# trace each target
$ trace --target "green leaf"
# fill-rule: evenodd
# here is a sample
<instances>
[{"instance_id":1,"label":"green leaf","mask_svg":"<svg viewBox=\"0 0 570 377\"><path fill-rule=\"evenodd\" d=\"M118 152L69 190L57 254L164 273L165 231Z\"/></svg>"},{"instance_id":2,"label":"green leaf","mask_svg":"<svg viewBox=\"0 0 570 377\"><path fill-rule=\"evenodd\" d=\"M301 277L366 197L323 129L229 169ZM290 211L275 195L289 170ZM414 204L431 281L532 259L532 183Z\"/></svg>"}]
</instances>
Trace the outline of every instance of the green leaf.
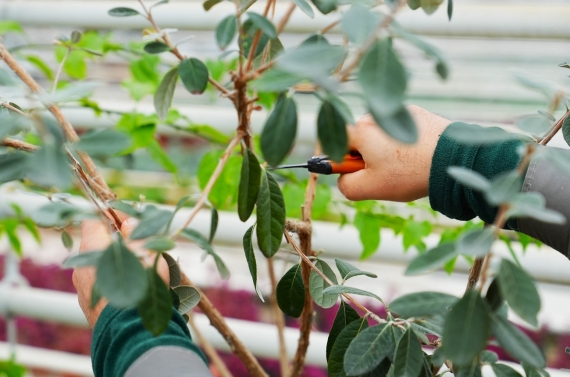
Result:
<instances>
[{"instance_id":1,"label":"green leaf","mask_svg":"<svg viewBox=\"0 0 570 377\"><path fill-rule=\"evenodd\" d=\"M509 201L516 194L520 193L523 181L522 177L515 170L510 172L504 173L498 176L492 181L491 186L485 193L485 198L490 204L495 206Z\"/></svg>"},{"instance_id":2,"label":"green leaf","mask_svg":"<svg viewBox=\"0 0 570 377\"><path fill-rule=\"evenodd\" d=\"M348 138L345 120L343 117L330 102L324 100L318 113L317 126L318 137L322 145L323 150L325 154L335 161L342 161L348 150Z\"/></svg>"},{"instance_id":3,"label":"green leaf","mask_svg":"<svg viewBox=\"0 0 570 377\"><path fill-rule=\"evenodd\" d=\"M284 71L279 69L273 68L263 73L260 78L254 80L250 83L250 87L255 90L262 92L279 92L284 91L293 86L303 79L301 76Z\"/></svg>"},{"instance_id":4,"label":"green leaf","mask_svg":"<svg viewBox=\"0 0 570 377\"><path fill-rule=\"evenodd\" d=\"M216 29L216 40L219 47L223 50L229 45L234 38L237 32L237 17L232 14L223 19L218 25Z\"/></svg>"},{"instance_id":5,"label":"green leaf","mask_svg":"<svg viewBox=\"0 0 570 377\"><path fill-rule=\"evenodd\" d=\"M439 6L443 3L444 0L420 0L422 8L425 12L427 15L431 14L437 10Z\"/></svg>"},{"instance_id":6,"label":"green leaf","mask_svg":"<svg viewBox=\"0 0 570 377\"><path fill-rule=\"evenodd\" d=\"M491 324L491 320L485 303L477 290L470 290L453 306L445 321L443 329L443 348L446 356L453 364L459 367L469 366L474 358L485 348L490 331Z\"/></svg>"},{"instance_id":7,"label":"green leaf","mask_svg":"<svg viewBox=\"0 0 570 377\"><path fill-rule=\"evenodd\" d=\"M357 212L354 219L354 225L359 232L359 237L363 247L360 259L363 260L369 257L375 253L380 245L380 235L381 221L372 215L362 212Z\"/></svg>"},{"instance_id":8,"label":"green leaf","mask_svg":"<svg viewBox=\"0 0 570 377\"><path fill-rule=\"evenodd\" d=\"M55 187L64 188L70 186L72 177L67 155L62 151L61 147L52 143L46 143L43 147L33 153L29 161L27 176L30 180L39 185L49 187Z\"/></svg>"},{"instance_id":9,"label":"green leaf","mask_svg":"<svg viewBox=\"0 0 570 377\"><path fill-rule=\"evenodd\" d=\"M423 353L421 345L417 337L412 329L408 328L397 344L393 362L394 368L394 375L404 377L418 377L423 367Z\"/></svg>"},{"instance_id":10,"label":"green leaf","mask_svg":"<svg viewBox=\"0 0 570 377\"><path fill-rule=\"evenodd\" d=\"M504 305L504 300L501 294L499 286L498 279L493 279L487 290L486 294L485 299L492 311L496 312Z\"/></svg>"},{"instance_id":11,"label":"green leaf","mask_svg":"<svg viewBox=\"0 0 570 377\"><path fill-rule=\"evenodd\" d=\"M48 80L53 80L54 78L54 74L50 66L43 60L38 56L34 55L26 55L26 60L32 64L37 68L45 75ZM0 34L2 34L1 31ZM0 24L1 26L1 21Z\"/></svg>"},{"instance_id":12,"label":"green leaf","mask_svg":"<svg viewBox=\"0 0 570 377\"><path fill-rule=\"evenodd\" d=\"M150 6L149 9L151 9L158 6L169 3L170 0L163 0L159 1Z\"/></svg>"},{"instance_id":13,"label":"green leaf","mask_svg":"<svg viewBox=\"0 0 570 377\"><path fill-rule=\"evenodd\" d=\"M118 308L125 308L139 304L147 294L147 290L149 283L149 279L146 272L138 258L125 246L121 239L112 243L103 253L97 266L96 277L96 283L101 294L108 299L110 304Z\"/></svg>"},{"instance_id":14,"label":"green leaf","mask_svg":"<svg viewBox=\"0 0 570 377\"><path fill-rule=\"evenodd\" d=\"M559 212L546 208L546 201L543 195L537 192L526 192L524 193L518 193L512 197L509 203L509 208L505 215L508 218L520 218L529 217L544 222L556 224L563 224L566 222L566 218Z\"/></svg>"},{"instance_id":15,"label":"green leaf","mask_svg":"<svg viewBox=\"0 0 570 377\"><path fill-rule=\"evenodd\" d=\"M451 138L468 145L481 145L512 140L519 140L523 138L520 134L510 133L498 127L482 127L476 124L470 124L462 122L453 122L446 130L446 135Z\"/></svg>"},{"instance_id":16,"label":"green leaf","mask_svg":"<svg viewBox=\"0 0 570 377\"><path fill-rule=\"evenodd\" d=\"M328 102L335 108L337 113L344 119L345 124L355 124L355 121L349 106L339 97L329 92L325 98L325 100Z\"/></svg>"},{"instance_id":17,"label":"green leaf","mask_svg":"<svg viewBox=\"0 0 570 377\"><path fill-rule=\"evenodd\" d=\"M323 291L331 285L323 279L315 270L311 270L309 285L309 290L312 298L314 299L315 303L323 308L330 308L335 305L338 300L338 294L324 294ZM327 263L321 260L317 260L314 265L330 280L335 284L339 284L337 278L334 272Z\"/></svg>"},{"instance_id":18,"label":"green leaf","mask_svg":"<svg viewBox=\"0 0 570 377\"><path fill-rule=\"evenodd\" d=\"M487 350L483 350L480 356L480 358L482 363L493 364L497 362L498 362L499 358L497 354L495 352Z\"/></svg>"},{"instance_id":19,"label":"green leaf","mask_svg":"<svg viewBox=\"0 0 570 377\"><path fill-rule=\"evenodd\" d=\"M542 135L548 131L552 127L553 123L551 120L540 114L526 116L519 119L516 123L519 128L524 131L530 133L534 135Z\"/></svg>"},{"instance_id":20,"label":"green leaf","mask_svg":"<svg viewBox=\"0 0 570 377\"><path fill-rule=\"evenodd\" d=\"M345 58L346 50L342 47L323 43L319 44L312 43L299 46L297 49L288 51L277 60L277 66L281 69L305 78L308 78L323 86L331 89L332 82L328 77L341 62Z\"/></svg>"},{"instance_id":21,"label":"green leaf","mask_svg":"<svg viewBox=\"0 0 570 377\"><path fill-rule=\"evenodd\" d=\"M34 211L31 217L39 226L46 227L56 227L54 226L62 227L67 223L73 220L75 216L81 213L80 209L66 202L52 202L39 208L38 210Z\"/></svg>"},{"instance_id":22,"label":"green leaf","mask_svg":"<svg viewBox=\"0 0 570 377\"><path fill-rule=\"evenodd\" d=\"M169 156L165 151L157 140L153 139L150 144L146 146L146 150L150 157L161 165L166 171L176 174L178 170L177 165L173 162Z\"/></svg>"},{"instance_id":23,"label":"green leaf","mask_svg":"<svg viewBox=\"0 0 570 377\"><path fill-rule=\"evenodd\" d=\"M163 258L166 260L169 268L170 282L170 286L173 287L179 286L181 283L181 273L179 265L173 257L167 253L162 253Z\"/></svg>"},{"instance_id":24,"label":"green leaf","mask_svg":"<svg viewBox=\"0 0 570 377\"><path fill-rule=\"evenodd\" d=\"M226 266L222 259L217 255L210 244L204 236L198 232L190 228L182 229L181 235L195 242L210 255L214 258L215 263L221 277L225 280L229 279L230 275L229 271Z\"/></svg>"},{"instance_id":25,"label":"green leaf","mask_svg":"<svg viewBox=\"0 0 570 377\"><path fill-rule=\"evenodd\" d=\"M389 117L399 112L402 107L405 92L407 85L407 76L405 69L393 50L389 39L383 39L376 42L367 52L361 62L358 74L358 80L363 89L368 101L370 108L383 117ZM415 137L412 141L401 140L409 143L415 141Z\"/></svg>"},{"instance_id":26,"label":"green leaf","mask_svg":"<svg viewBox=\"0 0 570 377\"><path fill-rule=\"evenodd\" d=\"M462 233L456 244L456 248L459 253L476 257L482 257L488 254L491 250L492 245L495 239L494 233L492 227L486 227L488 228L471 230Z\"/></svg>"},{"instance_id":27,"label":"green leaf","mask_svg":"<svg viewBox=\"0 0 570 377\"><path fill-rule=\"evenodd\" d=\"M484 192L490 189L491 185L490 181L480 174L470 169L465 168L463 167L453 166L447 168L447 173L458 182L466 186L476 190Z\"/></svg>"},{"instance_id":28,"label":"green leaf","mask_svg":"<svg viewBox=\"0 0 570 377\"><path fill-rule=\"evenodd\" d=\"M197 306L201 299L200 293L196 288L189 286L179 286L173 289L177 294L179 298L180 302L178 309L179 314L185 314Z\"/></svg>"},{"instance_id":29,"label":"green leaf","mask_svg":"<svg viewBox=\"0 0 570 377\"><path fill-rule=\"evenodd\" d=\"M170 51L170 47L164 43L162 42L156 41L152 41L154 42L150 42L144 46L144 51L150 54L159 54L165 52Z\"/></svg>"},{"instance_id":30,"label":"green leaf","mask_svg":"<svg viewBox=\"0 0 570 377\"><path fill-rule=\"evenodd\" d=\"M535 285L532 279L528 274L513 263L503 258L500 267L498 277L497 277L502 297L504 297L511 309L517 313L522 319L535 326L538 326L537 315L541 306L540 298Z\"/></svg>"},{"instance_id":31,"label":"green leaf","mask_svg":"<svg viewBox=\"0 0 570 377\"><path fill-rule=\"evenodd\" d=\"M238 214L241 221L245 222L250 217L258 198L261 182L261 176L262 174L260 165L254 153L250 149L246 148L243 157L239 186L238 197Z\"/></svg>"},{"instance_id":32,"label":"green leaf","mask_svg":"<svg viewBox=\"0 0 570 377\"><path fill-rule=\"evenodd\" d=\"M458 253L455 243L443 243L413 259L406 270L405 275L414 275L433 270L438 267L440 267L445 263L455 257Z\"/></svg>"},{"instance_id":33,"label":"green leaf","mask_svg":"<svg viewBox=\"0 0 570 377\"><path fill-rule=\"evenodd\" d=\"M0 154L0 183L4 183L23 178L27 171L30 158L28 156L25 152L15 151L8 153Z\"/></svg>"},{"instance_id":34,"label":"green leaf","mask_svg":"<svg viewBox=\"0 0 570 377\"><path fill-rule=\"evenodd\" d=\"M305 0L293 0L293 1L305 14L311 18L314 18L314 12L312 8L309 3Z\"/></svg>"},{"instance_id":35,"label":"green leaf","mask_svg":"<svg viewBox=\"0 0 570 377\"><path fill-rule=\"evenodd\" d=\"M448 5L447 10L448 20L451 21L453 10L453 0L448 0ZM497 377L499 377L498 375Z\"/></svg>"},{"instance_id":36,"label":"green leaf","mask_svg":"<svg viewBox=\"0 0 570 377\"><path fill-rule=\"evenodd\" d=\"M373 278L377 278L377 275L373 273L361 270L349 263L340 259L335 259L335 263L341 275L341 278L345 281L353 277L362 275L367 276Z\"/></svg>"},{"instance_id":37,"label":"green leaf","mask_svg":"<svg viewBox=\"0 0 570 377\"><path fill-rule=\"evenodd\" d=\"M169 288L169 291L173 307L177 310L178 310L180 303L180 299L178 295L174 290L173 288Z\"/></svg>"},{"instance_id":38,"label":"green leaf","mask_svg":"<svg viewBox=\"0 0 570 377\"><path fill-rule=\"evenodd\" d=\"M148 286L146 294L142 301L138 305L138 310L142 320L143 326L155 336L159 335L165 331L169 324L172 316L172 302L168 287L153 268L147 269L148 281Z\"/></svg>"},{"instance_id":39,"label":"green leaf","mask_svg":"<svg viewBox=\"0 0 570 377\"><path fill-rule=\"evenodd\" d=\"M550 375L545 369L539 368L534 367L525 362L522 362L521 364L525 373L526 377L550 377Z\"/></svg>"},{"instance_id":40,"label":"green leaf","mask_svg":"<svg viewBox=\"0 0 570 377\"><path fill-rule=\"evenodd\" d=\"M570 116L564 120L562 127L562 131L563 137L567 144L570 146Z\"/></svg>"},{"instance_id":41,"label":"green leaf","mask_svg":"<svg viewBox=\"0 0 570 377\"><path fill-rule=\"evenodd\" d=\"M328 362L333 346L339 334L351 323L361 318L356 311L348 304L341 299L340 307L336 315L334 320L327 340L326 351L326 358ZM342 362L340 366L342 367Z\"/></svg>"},{"instance_id":42,"label":"green leaf","mask_svg":"<svg viewBox=\"0 0 570 377\"><path fill-rule=\"evenodd\" d=\"M178 77L178 67L175 67L165 74L164 78L162 80L154 97L154 105L158 116L161 120L165 120L168 114L168 112L171 106Z\"/></svg>"},{"instance_id":43,"label":"green leaf","mask_svg":"<svg viewBox=\"0 0 570 377\"><path fill-rule=\"evenodd\" d=\"M352 376L363 374L372 370L378 366L384 358L392 355L395 349L394 337L391 330L392 326L388 324L381 324L363 330L350 344L346 352L344 360L344 370L347 375Z\"/></svg>"},{"instance_id":44,"label":"green leaf","mask_svg":"<svg viewBox=\"0 0 570 377\"><path fill-rule=\"evenodd\" d=\"M115 17L126 17L135 15L139 15L141 14L137 11L131 8L123 7L118 7L110 10L108 12L109 15Z\"/></svg>"},{"instance_id":45,"label":"green leaf","mask_svg":"<svg viewBox=\"0 0 570 377\"><path fill-rule=\"evenodd\" d=\"M240 175L240 171L242 163L242 156L231 156L227 162L221 174L214 185L207 199L219 210L233 206L237 200L237 196L239 189ZM216 168L223 153L222 151L215 150L205 154L200 162L197 173L200 189L204 190L209 180Z\"/></svg>"},{"instance_id":46,"label":"green leaf","mask_svg":"<svg viewBox=\"0 0 570 377\"><path fill-rule=\"evenodd\" d=\"M454 305L458 300L458 298L450 295L438 292L418 292L405 295L398 298L391 302L389 306L390 312L396 313L404 318L430 316L443 312L446 312L450 306Z\"/></svg>"},{"instance_id":47,"label":"green leaf","mask_svg":"<svg viewBox=\"0 0 570 377\"><path fill-rule=\"evenodd\" d=\"M292 98L287 97L285 94L281 94L277 101L274 109L265 124L261 134L260 144L263 155L268 163L272 166L276 166L285 158L292 148L297 132L297 110L295 102Z\"/></svg>"},{"instance_id":48,"label":"green leaf","mask_svg":"<svg viewBox=\"0 0 570 377\"><path fill-rule=\"evenodd\" d=\"M455 375L458 377L482 377L481 367L477 359L473 359L470 363L470 364L463 366L454 367L455 371Z\"/></svg>"},{"instance_id":49,"label":"green leaf","mask_svg":"<svg viewBox=\"0 0 570 377\"><path fill-rule=\"evenodd\" d=\"M248 17L257 28L258 28L266 35L271 39L277 38L277 32L274 25L265 17L259 14L252 12L247 12Z\"/></svg>"},{"instance_id":50,"label":"green leaf","mask_svg":"<svg viewBox=\"0 0 570 377\"><path fill-rule=\"evenodd\" d=\"M304 306L305 294L300 263L288 270L278 283L276 289L277 302L280 309L289 316L296 318L300 317Z\"/></svg>"},{"instance_id":51,"label":"green leaf","mask_svg":"<svg viewBox=\"0 0 570 377\"><path fill-rule=\"evenodd\" d=\"M491 366L496 376L497 377L522 377L520 373L519 373L514 369L504 364L492 364Z\"/></svg>"},{"instance_id":52,"label":"green leaf","mask_svg":"<svg viewBox=\"0 0 570 377\"><path fill-rule=\"evenodd\" d=\"M17 230L19 224L18 220L7 218L9 219L4 219L0 225L3 225L5 231L8 237L9 242L11 247L16 254L21 257L23 256L22 246L18 235Z\"/></svg>"},{"instance_id":53,"label":"green leaf","mask_svg":"<svg viewBox=\"0 0 570 377\"><path fill-rule=\"evenodd\" d=\"M328 358L327 369L329 377L342 377L346 376L343 366L345 361L345 354L351 343L363 330L368 328L368 320L365 318L356 318L345 326L338 334L333 344L331 344L331 350Z\"/></svg>"},{"instance_id":54,"label":"green leaf","mask_svg":"<svg viewBox=\"0 0 570 377\"><path fill-rule=\"evenodd\" d=\"M514 358L538 368L544 368L546 365L545 359L541 352L534 342L525 334L509 322L506 318L496 315L492 315L492 331L501 347Z\"/></svg>"},{"instance_id":55,"label":"green leaf","mask_svg":"<svg viewBox=\"0 0 570 377\"><path fill-rule=\"evenodd\" d=\"M260 298L263 303L264 301L257 282L257 266L255 254L253 247L253 241L252 236L255 224L248 229L244 235L243 240L243 245L248 266L249 271L252 278L255 290L259 298Z\"/></svg>"},{"instance_id":56,"label":"green leaf","mask_svg":"<svg viewBox=\"0 0 570 377\"><path fill-rule=\"evenodd\" d=\"M204 92L208 83L209 74L206 65L196 58L188 58L190 59L185 59L180 63L178 71L182 82L186 89L192 94L200 94Z\"/></svg>"},{"instance_id":57,"label":"green leaf","mask_svg":"<svg viewBox=\"0 0 570 377\"><path fill-rule=\"evenodd\" d=\"M361 45L365 43L375 31L380 21L380 16L376 13L372 12L367 8L360 4L356 3L342 16L341 26L349 41L357 45Z\"/></svg>"},{"instance_id":58,"label":"green leaf","mask_svg":"<svg viewBox=\"0 0 570 377\"><path fill-rule=\"evenodd\" d=\"M212 207L211 210L210 232L210 233L208 241L210 244L212 243L216 233L218 225L219 219L219 215L217 209L214 207Z\"/></svg>"},{"instance_id":59,"label":"green leaf","mask_svg":"<svg viewBox=\"0 0 570 377\"><path fill-rule=\"evenodd\" d=\"M85 252L74 255L67 258L63 261L62 266L64 268L73 268L89 266L97 266L101 257L104 253L100 251L95 251L93 252Z\"/></svg>"},{"instance_id":60,"label":"green leaf","mask_svg":"<svg viewBox=\"0 0 570 377\"><path fill-rule=\"evenodd\" d=\"M369 109L376 123L391 137L403 143L412 144L416 142L417 138L417 128L413 118L405 106L403 106L394 114L390 116L385 116L383 115L373 107L373 104L369 102Z\"/></svg>"},{"instance_id":61,"label":"green leaf","mask_svg":"<svg viewBox=\"0 0 570 377\"><path fill-rule=\"evenodd\" d=\"M17 21L7 20L3 20L1 21L0 22L0 35L2 35L10 32L23 34L25 32L24 31L21 25Z\"/></svg>"},{"instance_id":62,"label":"green leaf","mask_svg":"<svg viewBox=\"0 0 570 377\"><path fill-rule=\"evenodd\" d=\"M102 130L92 131L82 136L79 142L75 143L76 148L92 156L99 157L107 157L119 154L132 146L132 141L130 137L124 133L115 131L110 129L108 130Z\"/></svg>"},{"instance_id":63,"label":"green leaf","mask_svg":"<svg viewBox=\"0 0 570 377\"><path fill-rule=\"evenodd\" d=\"M205 11L208 11L215 5L222 2L224 0L207 0L203 3L203 7Z\"/></svg>"},{"instance_id":64,"label":"green leaf","mask_svg":"<svg viewBox=\"0 0 570 377\"><path fill-rule=\"evenodd\" d=\"M69 233L67 231L63 230L61 234L61 236L62 242L65 248L70 252L73 247L73 240Z\"/></svg>"},{"instance_id":65,"label":"green leaf","mask_svg":"<svg viewBox=\"0 0 570 377\"><path fill-rule=\"evenodd\" d=\"M257 201L257 227L256 232L259 248L267 258L272 257L278 250L282 241L285 224L285 209L284 200L279 186L271 174L266 171L262 171L260 190Z\"/></svg>"},{"instance_id":66,"label":"green leaf","mask_svg":"<svg viewBox=\"0 0 570 377\"><path fill-rule=\"evenodd\" d=\"M173 214L169 211L157 209L154 207L147 207L144 212L141 220L137 227L133 231L129 239L136 240L146 238L154 235L158 233L170 220Z\"/></svg>"},{"instance_id":67,"label":"green leaf","mask_svg":"<svg viewBox=\"0 0 570 377\"><path fill-rule=\"evenodd\" d=\"M176 245L172 240L164 238L156 238L148 241L144 244L143 248L149 250L160 252L168 251L174 248Z\"/></svg>"},{"instance_id":68,"label":"green leaf","mask_svg":"<svg viewBox=\"0 0 570 377\"><path fill-rule=\"evenodd\" d=\"M326 14L327 14L337 9L337 6L338 0L311 0L311 1L317 8L321 13Z\"/></svg>"},{"instance_id":69,"label":"green leaf","mask_svg":"<svg viewBox=\"0 0 570 377\"><path fill-rule=\"evenodd\" d=\"M361 295L375 298L376 299L383 303L382 299L378 296L373 293L360 289L343 285L335 285L327 288L323 290L323 295L330 294L344 294L342 293Z\"/></svg>"},{"instance_id":70,"label":"green leaf","mask_svg":"<svg viewBox=\"0 0 570 377\"><path fill-rule=\"evenodd\" d=\"M403 242L404 250L407 251L411 246L415 246L419 250L425 250L425 245L423 239L429 235L432 231L433 227L429 221L416 221L410 218L405 224L402 230L403 236Z\"/></svg>"},{"instance_id":71,"label":"green leaf","mask_svg":"<svg viewBox=\"0 0 570 377\"><path fill-rule=\"evenodd\" d=\"M413 10L415 10L421 7L421 0L407 0L407 3L409 7Z\"/></svg>"}]
</instances>

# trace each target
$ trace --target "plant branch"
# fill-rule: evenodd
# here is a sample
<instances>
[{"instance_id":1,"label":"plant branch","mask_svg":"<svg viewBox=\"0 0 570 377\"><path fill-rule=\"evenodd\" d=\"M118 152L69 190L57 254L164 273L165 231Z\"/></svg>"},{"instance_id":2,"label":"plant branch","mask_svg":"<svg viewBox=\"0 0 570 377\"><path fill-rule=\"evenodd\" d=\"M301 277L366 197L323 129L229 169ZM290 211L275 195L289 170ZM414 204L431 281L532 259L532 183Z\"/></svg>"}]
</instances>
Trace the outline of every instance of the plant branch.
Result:
<instances>
[{"instance_id":1,"label":"plant branch","mask_svg":"<svg viewBox=\"0 0 570 377\"><path fill-rule=\"evenodd\" d=\"M568 110L554 125L547 135L538 143L541 145L546 145L560 130L564 122L569 115L570 117L570 110Z\"/></svg>"},{"instance_id":2,"label":"plant branch","mask_svg":"<svg viewBox=\"0 0 570 377\"><path fill-rule=\"evenodd\" d=\"M296 4L292 1L288 9L280 21L277 27L277 33L278 35L283 31L285 27L296 7Z\"/></svg>"},{"instance_id":3,"label":"plant branch","mask_svg":"<svg viewBox=\"0 0 570 377\"><path fill-rule=\"evenodd\" d=\"M272 257L267 259L267 260L270 279L272 288L272 292L269 300L274 317L278 332L279 344L279 357L281 373L281 376L287 376L289 367L286 345L284 335L285 326L283 314L279 308L277 301L276 294L277 281L275 275L273 261Z\"/></svg>"},{"instance_id":4,"label":"plant branch","mask_svg":"<svg viewBox=\"0 0 570 377\"><path fill-rule=\"evenodd\" d=\"M242 133L238 132L234 138L231 141L224 152L217 165L201 195L197 202L194 206L188 218L182 227L175 233L174 237L177 237L181 232L184 229L188 226L200 210L205 203L214 185L221 174L233 150L239 143L242 138Z\"/></svg>"},{"instance_id":5,"label":"plant branch","mask_svg":"<svg viewBox=\"0 0 570 377\"><path fill-rule=\"evenodd\" d=\"M245 346L237 337L227 324L224 318L214 306L201 289L197 287L191 282L187 276L182 273L181 280L181 285L190 285L197 289L201 296L198 306L208 317L211 323L220 333L224 338L230 347L231 351L241 359L251 376L260 377L268 377L257 360Z\"/></svg>"},{"instance_id":6,"label":"plant branch","mask_svg":"<svg viewBox=\"0 0 570 377\"><path fill-rule=\"evenodd\" d=\"M34 94L45 95L45 91L18 63L9 52L3 44L0 44L0 56L5 62L30 89ZM89 174L103 189L103 200L115 199L116 195L109 189L106 182L101 175L91 157L85 153L79 152L79 157L84 164ZM64 116L57 104L51 103L43 103L57 120L61 127L67 139L72 142L76 142L80 139L69 121Z\"/></svg>"},{"instance_id":7,"label":"plant branch","mask_svg":"<svg viewBox=\"0 0 570 377\"><path fill-rule=\"evenodd\" d=\"M59 65L53 82L52 87L51 93L54 94L57 88L57 85L63 68L66 61L68 57L72 50L68 47L66 52L62 60Z\"/></svg>"},{"instance_id":8,"label":"plant branch","mask_svg":"<svg viewBox=\"0 0 570 377\"><path fill-rule=\"evenodd\" d=\"M341 21L342 20L337 20L328 25L322 29L320 30L319 34L324 34L326 33L338 25Z\"/></svg>"},{"instance_id":9,"label":"plant branch","mask_svg":"<svg viewBox=\"0 0 570 377\"><path fill-rule=\"evenodd\" d=\"M232 377L231 373L228 369L226 365L217 352L211 344L203 335L195 324L194 319L193 313L188 313L189 324L196 336L201 347L217 369L221 377Z\"/></svg>"},{"instance_id":10,"label":"plant branch","mask_svg":"<svg viewBox=\"0 0 570 377\"><path fill-rule=\"evenodd\" d=\"M36 146L16 139L8 138L6 138L1 141L0 140L0 145L7 147L10 147L15 149L24 151L28 152L32 152L36 151L40 148Z\"/></svg>"}]
</instances>

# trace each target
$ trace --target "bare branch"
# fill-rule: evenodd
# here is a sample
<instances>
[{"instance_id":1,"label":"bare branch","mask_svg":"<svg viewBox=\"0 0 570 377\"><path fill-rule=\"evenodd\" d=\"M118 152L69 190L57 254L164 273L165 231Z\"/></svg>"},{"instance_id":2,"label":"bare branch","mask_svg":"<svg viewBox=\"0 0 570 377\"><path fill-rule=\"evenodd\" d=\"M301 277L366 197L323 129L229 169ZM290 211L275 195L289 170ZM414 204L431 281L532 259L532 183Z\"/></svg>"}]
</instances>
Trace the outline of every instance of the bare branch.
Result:
<instances>
[{"instance_id":1,"label":"bare branch","mask_svg":"<svg viewBox=\"0 0 570 377\"><path fill-rule=\"evenodd\" d=\"M232 375L225 363L211 344L203 335L194 322L194 318L193 313L188 313L188 323L197 337L199 345L210 359L216 368L220 375L220 377L232 377Z\"/></svg>"},{"instance_id":2,"label":"bare branch","mask_svg":"<svg viewBox=\"0 0 570 377\"><path fill-rule=\"evenodd\" d=\"M1 141L0 140L0 145L24 151L29 152L37 151L40 148L36 146L16 139L8 138L6 138Z\"/></svg>"},{"instance_id":3,"label":"bare branch","mask_svg":"<svg viewBox=\"0 0 570 377\"><path fill-rule=\"evenodd\" d=\"M270 298L270 303L271 307L274 317L278 332L279 344L279 358L280 362L281 376L287 376L289 368L288 361L287 351L284 334L285 326L283 314L279 308L277 301L276 294L277 281L275 275L273 263L273 258L268 258L267 260L270 279L271 280L272 292Z\"/></svg>"},{"instance_id":4,"label":"bare branch","mask_svg":"<svg viewBox=\"0 0 570 377\"><path fill-rule=\"evenodd\" d=\"M281 20L280 20L278 25L277 28L277 33L279 34L283 31L285 27L296 7L296 4L292 1L288 9Z\"/></svg>"}]
</instances>

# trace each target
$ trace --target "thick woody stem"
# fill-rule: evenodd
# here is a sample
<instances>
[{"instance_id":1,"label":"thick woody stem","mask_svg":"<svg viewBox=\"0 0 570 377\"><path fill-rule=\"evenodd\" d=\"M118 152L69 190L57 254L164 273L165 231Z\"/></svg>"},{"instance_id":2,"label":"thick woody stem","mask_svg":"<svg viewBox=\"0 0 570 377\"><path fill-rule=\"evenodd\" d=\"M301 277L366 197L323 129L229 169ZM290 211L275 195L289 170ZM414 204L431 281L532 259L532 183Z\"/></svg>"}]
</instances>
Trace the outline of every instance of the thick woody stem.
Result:
<instances>
[{"instance_id":1,"label":"thick woody stem","mask_svg":"<svg viewBox=\"0 0 570 377\"><path fill-rule=\"evenodd\" d=\"M45 91L39 85L19 64L8 51L4 45L0 44L0 56L5 62L28 87L35 93L41 95L45 95ZM106 182L99 172L95 164L88 154L80 152L79 156L90 175L103 190L103 200L115 199L116 195L109 189ZM65 117L57 105L49 103L45 105L59 123L67 139L72 142L77 142L79 138L69 121Z\"/></svg>"},{"instance_id":2,"label":"thick woody stem","mask_svg":"<svg viewBox=\"0 0 570 377\"><path fill-rule=\"evenodd\" d=\"M24 151L29 152L37 151L40 148L36 146L19 140L8 138L6 138L0 141L0 145Z\"/></svg>"},{"instance_id":3,"label":"thick woody stem","mask_svg":"<svg viewBox=\"0 0 570 377\"><path fill-rule=\"evenodd\" d=\"M211 323L220 333L224 338L230 347L231 351L238 356L248 370L251 376L258 377L268 377L257 360L245 346L237 337L234 332L230 329L223 317L207 297L202 290L198 288L189 280L187 276L182 273L181 284L195 287L199 292L201 296L201 299L198 305L202 312L207 315Z\"/></svg>"},{"instance_id":4,"label":"thick woody stem","mask_svg":"<svg viewBox=\"0 0 570 377\"><path fill-rule=\"evenodd\" d=\"M279 308L277 301L276 293L277 281L274 270L273 262L273 258L268 258L267 261L269 274L271 282L272 289L272 293L270 297L270 303L273 313L278 331L279 345L279 358L280 362L281 376L287 376L289 367L288 364L288 359L286 346L284 334L285 326L283 314Z\"/></svg>"},{"instance_id":5,"label":"thick woody stem","mask_svg":"<svg viewBox=\"0 0 570 377\"><path fill-rule=\"evenodd\" d=\"M218 373L219 373L220 377L232 377L231 373L228 369L226 365L212 345L208 341L203 335L195 324L193 314L188 312L188 323L197 337L199 343L201 347L212 362L216 368Z\"/></svg>"}]
</instances>

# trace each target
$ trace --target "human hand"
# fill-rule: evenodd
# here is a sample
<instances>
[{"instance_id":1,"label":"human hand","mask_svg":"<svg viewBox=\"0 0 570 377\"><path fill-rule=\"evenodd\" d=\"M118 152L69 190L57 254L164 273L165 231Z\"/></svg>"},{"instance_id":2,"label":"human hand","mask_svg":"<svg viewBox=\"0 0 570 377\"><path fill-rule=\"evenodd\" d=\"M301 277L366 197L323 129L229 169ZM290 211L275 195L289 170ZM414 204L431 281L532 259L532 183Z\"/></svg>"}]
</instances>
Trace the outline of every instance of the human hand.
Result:
<instances>
[{"instance_id":1,"label":"human hand","mask_svg":"<svg viewBox=\"0 0 570 377\"><path fill-rule=\"evenodd\" d=\"M412 201L428 195L429 177L432 159L439 138L445 129L452 122L416 106L407 106L415 121L418 129L418 142L410 145L400 143L386 134L375 122L371 115L367 115L358 121L355 127L349 128L349 137L350 149L358 151L361 155L366 165L365 169L353 173L341 175L338 180L338 187L347 199L356 201L369 199L397 201L403 202Z\"/></svg>"},{"instance_id":2,"label":"human hand","mask_svg":"<svg viewBox=\"0 0 570 377\"><path fill-rule=\"evenodd\" d=\"M74 270L72 278L75 287L77 291L79 304L91 328L93 328L102 311L108 303L108 302L103 296L94 308L91 308L91 300L92 292L96 279L96 271L95 267L79 267ZM104 250L111 244L112 240L107 225L97 220L84 220L81 226L81 234L80 253L98 250ZM138 224L137 218L129 218L122 222L121 232L126 241ZM168 285L170 281L168 265L164 258L160 258L157 267L157 272ZM142 263L147 267L151 267L157 254L149 252L148 255L142 258ZM142 249L142 241L129 242L129 248L134 251Z\"/></svg>"}]
</instances>

